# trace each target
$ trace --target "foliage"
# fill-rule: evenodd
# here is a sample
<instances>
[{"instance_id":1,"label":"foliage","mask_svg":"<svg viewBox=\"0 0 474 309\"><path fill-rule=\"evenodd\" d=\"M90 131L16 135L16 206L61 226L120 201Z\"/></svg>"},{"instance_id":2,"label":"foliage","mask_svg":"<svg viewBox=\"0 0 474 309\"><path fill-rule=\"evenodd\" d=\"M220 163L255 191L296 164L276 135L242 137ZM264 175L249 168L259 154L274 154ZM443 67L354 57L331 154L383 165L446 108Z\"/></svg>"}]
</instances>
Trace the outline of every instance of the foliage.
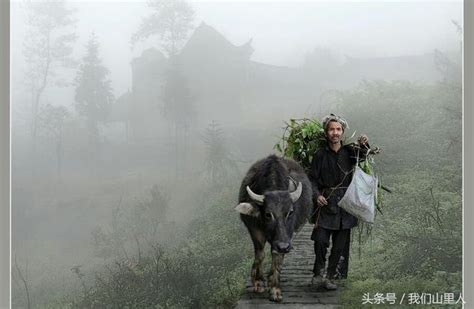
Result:
<instances>
[{"instance_id":1,"label":"foliage","mask_svg":"<svg viewBox=\"0 0 474 309\"><path fill-rule=\"evenodd\" d=\"M165 117L170 123L174 124L174 146L175 174L177 177L179 172L185 173L186 160L189 132L192 125L196 117L196 111L194 103L194 98L188 86L187 80L180 68L179 63L173 58L166 72L164 83L162 86L162 111Z\"/></svg>"},{"instance_id":2,"label":"foliage","mask_svg":"<svg viewBox=\"0 0 474 309\"><path fill-rule=\"evenodd\" d=\"M428 277L436 271L456 272L461 270L462 246L462 228L461 195L460 188L450 189L449 182L461 176L456 174L456 169L446 169L439 171L408 171L393 177L390 181L397 183L396 194L386 196L386 206L385 214L376 227L378 238L368 250L375 250L373 256L385 256L391 258L377 267L386 269L374 269L380 278L393 278L401 274L409 274L421 277ZM395 246L388 246L388 244L398 244ZM445 178L449 174L453 178Z\"/></svg>"},{"instance_id":3,"label":"foliage","mask_svg":"<svg viewBox=\"0 0 474 309\"><path fill-rule=\"evenodd\" d=\"M31 144L32 152L31 169L35 178L37 166L36 162L37 158L37 141L39 114L44 92L51 83L55 81L55 85L61 87L68 86L69 83L57 75L60 68L70 68L74 66L75 62L72 57L73 47L77 37L73 29L76 22L74 15L76 10L68 8L65 1L59 0L54 0L50 1L28 1L24 3L27 19L26 38L23 45L23 52L26 68L24 81L27 90L31 95Z\"/></svg>"},{"instance_id":4,"label":"foliage","mask_svg":"<svg viewBox=\"0 0 474 309\"><path fill-rule=\"evenodd\" d=\"M126 250L123 245L128 239L124 226L121 219L121 209L117 207L113 210L112 215L112 220L109 229L105 229L100 226L95 227L91 233L93 243L95 256L107 259L111 257L120 258L118 259L124 258L127 254Z\"/></svg>"},{"instance_id":5,"label":"foliage","mask_svg":"<svg viewBox=\"0 0 474 309\"><path fill-rule=\"evenodd\" d=\"M189 127L193 121L196 115L195 107L193 103L194 99L187 84L187 80L181 71L178 63L173 62L168 69L165 76L165 81L162 87L163 92L162 99L163 102L162 111L166 119L175 124L176 128L184 128L189 129Z\"/></svg>"},{"instance_id":6,"label":"foliage","mask_svg":"<svg viewBox=\"0 0 474 309\"><path fill-rule=\"evenodd\" d=\"M41 108L38 117L40 132L53 139L55 144L55 150L57 165L57 172L59 177L61 176L63 145L63 136L66 119L70 118L70 112L63 106L52 106L51 104L47 104Z\"/></svg>"},{"instance_id":7,"label":"foliage","mask_svg":"<svg viewBox=\"0 0 474 309\"><path fill-rule=\"evenodd\" d=\"M202 139L206 146L205 172L207 177L212 184L216 184L220 182L229 182L225 180L236 177L237 167L235 161L231 159L231 155L225 144L225 141L223 135L223 131L220 126L216 121L212 121L206 129L202 137Z\"/></svg>"},{"instance_id":8,"label":"foliage","mask_svg":"<svg viewBox=\"0 0 474 309\"><path fill-rule=\"evenodd\" d=\"M160 38L162 49L170 56L174 56L178 53L179 49L187 37L189 32L193 27L194 11L185 0L152 0L147 4L153 12L150 16L144 18L137 32L132 35L131 41L132 45L151 36L158 35Z\"/></svg>"},{"instance_id":9,"label":"foliage","mask_svg":"<svg viewBox=\"0 0 474 309\"><path fill-rule=\"evenodd\" d=\"M27 73L27 82L29 87L34 89L36 95L40 95L47 85L51 78L55 76L58 66L73 67L76 63L71 57L73 49L73 44L76 40L77 36L72 29L76 22L74 15L77 10L68 8L65 1L58 0L37 2L35 1L27 1L25 5L27 17L27 35L28 39L24 41L24 52L25 60L28 66ZM64 85L64 81L57 80L57 85Z\"/></svg>"},{"instance_id":10,"label":"foliage","mask_svg":"<svg viewBox=\"0 0 474 309\"><path fill-rule=\"evenodd\" d=\"M99 56L99 44L96 35L92 34L87 44L87 53L83 59L76 77L75 103L75 108L79 114L87 119L90 132L92 139L98 139L98 132L97 123L105 121L110 106L113 100L113 96L111 86L111 81L108 79L109 71L103 64Z\"/></svg>"},{"instance_id":11,"label":"foliage","mask_svg":"<svg viewBox=\"0 0 474 309\"><path fill-rule=\"evenodd\" d=\"M137 207L134 208L132 212L132 216L137 223L142 222L144 227L152 226L156 226L160 223L167 222L169 203L171 198L167 192L162 188L155 184L150 190L151 200L140 201L137 203ZM151 237L157 236L154 232Z\"/></svg>"},{"instance_id":12,"label":"foliage","mask_svg":"<svg viewBox=\"0 0 474 309\"><path fill-rule=\"evenodd\" d=\"M107 227L97 226L92 232L93 247L95 256L103 258L105 260L113 258L120 261L132 259L130 252L132 249L137 251L137 261L141 260L143 247L153 247L160 231L163 233L163 229L167 226L167 212L170 198L164 189L155 184L150 191L151 199L139 200L128 210L124 210L120 202L112 211L110 225Z\"/></svg>"},{"instance_id":13,"label":"foliage","mask_svg":"<svg viewBox=\"0 0 474 309\"><path fill-rule=\"evenodd\" d=\"M450 146L452 135L458 135L461 129L460 122L449 121L443 107L451 101L451 107L457 108L458 100L453 92L444 92L442 85L422 85L405 81L362 81L357 88L341 92L331 112L343 113L350 116L350 124L352 128L360 128L369 136L371 141L379 144L383 142L381 154L374 171L387 174L394 173L407 166L437 169L440 165L451 164L460 153ZM378 167L383 165L384 169L379 171ZM449 96L449 101L445 98Z\"/></svg>"},{"instance_id":14,"label":"foliage","mask_svg":"<svg viewBox=\"0 0 474 309\"><path fill-rule=\"evenodd\" d=\"M45 132L45 134L49 135L58 140L61 138L62 132L64 127L65 121L69 116L70 118L70 113L65 106L54 106L50 104L46 104L46 105L42 107L38 115L40 126Z\"/></svg>"},{"instance_id":15,"label":"foliage","mask_svg":"<svg viewBox=\"0 0 474 309\"><path fill-rule=\"evenodd\" d=\"M249 242L243 242L240 236L246 233L229 203L233 200L233 192L230 188L221 192L220 196L213 201L208 201L211 205L189 224L185 239L173 248L167 248L160 244L151 245L140 260L130 259L109 263L94 273L94 280L83 288L83 293L76 296L72 303L74 308L113 306L114 307L145 308L205 308L222 306L229 307L239 298L250 264L247 258L250 254Z\"/></svg>"},{"instance_id":16,"label":"foliage","mask_svg":"<svg viewBox=\"0 0 474 309\"><path fill-rule=\"evenodd\" d=\"M322 125L317 119L290 119L290 122L286 124L284 133L281 139L273 148L284 154L284 156L291 158L300 163L306 170L310 169L313 156L318 148L324 147L327 144Z\"/></svg>"},{"instance_id":17,"label":"foliage","mask_svg":"<svg viewBox=\"0 0 474 309\"><path fill-rule=\"evenodd\" d=\"M431 292L436 293L451 292L458 293L461 289L462 251L462 210L460 140L453 140L452 136L461 133L461 123L454 120L450 114L443 112L447 106L458 112L460 99L455 86L444 83L435 85L419 85L403 81L373 81L361 83L358 88L340 93L338 109L351 115L352 127L364 128L373 141L384 141L384 154L373 168L393 190L393 194L383 195L384 216L380 217L372 227L373 232L367 235L356 230L354 238L364 240L353 244L351 250L360 254L351 255L349 282L341 295L344 306L359 307L364 293L388 292L397 294Z\"/></svg>"}]
</instances>

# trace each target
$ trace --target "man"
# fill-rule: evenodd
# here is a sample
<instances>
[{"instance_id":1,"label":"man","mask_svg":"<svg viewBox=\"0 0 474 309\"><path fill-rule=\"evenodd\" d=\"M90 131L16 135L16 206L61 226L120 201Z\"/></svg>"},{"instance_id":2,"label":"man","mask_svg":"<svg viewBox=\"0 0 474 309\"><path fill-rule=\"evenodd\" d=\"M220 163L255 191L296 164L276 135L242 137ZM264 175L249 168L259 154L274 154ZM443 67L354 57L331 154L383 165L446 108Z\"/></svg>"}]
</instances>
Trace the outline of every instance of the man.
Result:
<instances>
[{"instance_id":1,"label":"man","mask_svg":"<svg viewBox=\"0 0 474 309\"><path fill-rule=\"evenodd\" d=\"M369 149L367 136L363 135L358 139L358 144L343 145L342 140L344 132L347 127L347 122L341 117L332 114L323 118L323 126L328 146L318 149L313 158L309 175L313 186L313 201L316 209L312 218L315 225L311 238L314 242L314 248L316 257L313 270L314 275L312 283L316 285L322 285L329 290L337 289L334 279L337 275L336 271L337 265L344 253L348 255L350 240L350 231L358 222L357 218L348 213L337 205L345 193L352 179L353 171L358 158L364 160ZM332 238L332 246L325 278L326 254L329 246L330 238Z\"/></svg>"}]
</instances>

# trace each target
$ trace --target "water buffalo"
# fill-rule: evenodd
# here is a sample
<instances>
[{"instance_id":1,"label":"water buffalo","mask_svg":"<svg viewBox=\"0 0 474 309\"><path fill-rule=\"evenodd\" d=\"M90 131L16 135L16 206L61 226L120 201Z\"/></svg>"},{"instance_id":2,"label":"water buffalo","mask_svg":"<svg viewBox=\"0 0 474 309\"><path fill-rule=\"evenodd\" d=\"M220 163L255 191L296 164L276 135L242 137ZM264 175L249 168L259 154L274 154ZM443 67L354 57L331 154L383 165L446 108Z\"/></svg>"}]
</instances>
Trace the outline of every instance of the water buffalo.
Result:
<instances>
[{"instance_id":1,"label":"water buffalo","mask_svg":"<svg viewBox=\"0 0 474 309\"><path fill-rule=\"evenodd\" d=\"M270 295L270 300L278 302L282 300L280 285L280 276L284 255L291 250L293 236L305 223L309 217L312 209L312 190L310 182L303 169L299 164L292 160L280 158L275 155L270 155L252 165L243 180L239 191L239 204L235 207L249 232L254 245L255 257L251 272L251 278L254 292L260 293L264 292L264 276L263 271L264 247L267 241L271 245L272 261L271 272L268 279L268 284Z\"/></svg>"}]
</instances>

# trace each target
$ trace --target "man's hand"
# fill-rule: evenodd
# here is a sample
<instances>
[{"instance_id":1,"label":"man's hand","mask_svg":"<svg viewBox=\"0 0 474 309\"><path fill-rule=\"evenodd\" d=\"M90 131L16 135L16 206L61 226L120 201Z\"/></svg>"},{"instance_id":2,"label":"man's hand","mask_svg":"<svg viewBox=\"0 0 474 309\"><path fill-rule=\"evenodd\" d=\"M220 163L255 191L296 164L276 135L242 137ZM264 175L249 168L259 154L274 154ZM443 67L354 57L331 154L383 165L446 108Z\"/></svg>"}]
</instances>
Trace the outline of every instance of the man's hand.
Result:
<instances>
[{"instance_id":1,"label":"man's hand","mask_svg":"<svg viewBox=\"0 0 474 309\"><path fill-rule=\"evenodd\" d=\"M366 145L368 143L368 139L367 135L361 135L358 139L358 143L361 145Z\"/></svg>"},{"instance_id":2,"label":"man's hand","mask_svg":"<svg viewBox=\"0 0 474 309\"><path fill-rule=\"evenodd\" d=\"M324 196L322 195L321 195L317 198L317 202L318 206L322 207L323 206L327 205L328 203Z\"/></svg>"}]
</instances>

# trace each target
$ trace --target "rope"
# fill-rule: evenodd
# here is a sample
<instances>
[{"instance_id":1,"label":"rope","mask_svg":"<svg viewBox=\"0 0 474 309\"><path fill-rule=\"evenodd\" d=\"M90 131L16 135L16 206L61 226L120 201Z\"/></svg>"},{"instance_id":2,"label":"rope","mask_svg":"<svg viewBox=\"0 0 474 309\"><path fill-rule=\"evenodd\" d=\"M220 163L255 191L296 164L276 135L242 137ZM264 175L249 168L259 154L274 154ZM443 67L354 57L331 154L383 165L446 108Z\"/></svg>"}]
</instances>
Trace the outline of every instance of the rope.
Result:
<instances>
[{"instance_id":1,"label":"rope","mask_svg":"<svg viewBox=\"0 0 474 309\"><path fill-rule=\"evenodd\" d=\"M324 195L325 190L331 190L326 199L329 199L332 195L337 189L346 189L349 187L342 187L342 185L347 176L355 171L355 167L357 167L359 163L359 159L361 147L357 145L353 145L355 146L353 147L357 149L356 163L352 169L346 172L337 162L337 165L342 172L343 172L344 176L340 183L334 187L324 188L321 193L322 193L323 197ZM320 215L320 211L322 207L322 206L317 205L317 206L316 210L312 213L310 217L312 217L318 210L318 215L315 224L314 228L317 228ZM368 156L370 152L370 148L369 148L365 145L364 145L368 150L366 156Z\"/></svg>"}]
</instances>

